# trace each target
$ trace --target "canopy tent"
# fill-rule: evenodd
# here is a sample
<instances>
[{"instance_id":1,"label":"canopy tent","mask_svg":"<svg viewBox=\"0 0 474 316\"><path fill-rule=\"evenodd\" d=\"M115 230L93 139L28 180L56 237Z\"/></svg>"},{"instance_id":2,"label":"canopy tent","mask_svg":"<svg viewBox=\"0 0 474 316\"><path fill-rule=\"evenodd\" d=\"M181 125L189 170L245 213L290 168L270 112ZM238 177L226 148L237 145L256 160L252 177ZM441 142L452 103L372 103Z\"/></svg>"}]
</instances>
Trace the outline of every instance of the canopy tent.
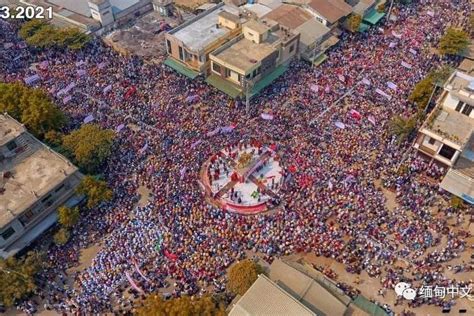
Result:
<instances>
[{"instance_id":1,"label":"canopy tent","mask_svg":"<svg viewBox=\"0 0 474 316\"><path fill-rule=\"evenodd\" d=\"M199 73L195 71L188 68L182 64L170 58L167 58L164 62L164 64L170 67L179 73L191 79L195 79L199 74Z\"/></svg>"},{"instance_id":2,"label":"canopy tent","mask_svg":"<svg viewBox=\"0 0 474 316\"><path fill-rule=\"evenodd\" d=\"M373 25L377 24L385 15L385 13L383 12L378 12L377 9L373 8L364 16L363 21L367 22Z\"/></svg>"},{"instance_id":3,"label":"canopy tent","mask_svg":"<svg viewBox=\"0 0 474 316\"><path fill-rule=\"evenodd\" d=\"M370 27L370 25L363 23L361 23L359 27L358 32L363 33L367 31L368 31L368 30Z\"/></svg>"}]
</instances>

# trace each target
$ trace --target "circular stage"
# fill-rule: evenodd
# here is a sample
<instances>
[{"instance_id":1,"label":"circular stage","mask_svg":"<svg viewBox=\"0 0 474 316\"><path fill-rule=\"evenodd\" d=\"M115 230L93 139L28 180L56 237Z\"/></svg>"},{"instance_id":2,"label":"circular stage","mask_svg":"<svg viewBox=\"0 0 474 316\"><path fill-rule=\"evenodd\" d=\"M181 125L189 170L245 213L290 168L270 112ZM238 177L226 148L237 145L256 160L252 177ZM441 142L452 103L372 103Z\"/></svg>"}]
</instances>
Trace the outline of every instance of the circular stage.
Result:
<instances>
[{"instance_id":1,"label":"circular stage","mask_svg":"<svg viewBox=\"0 0 474 316\"><path fill-rule=\"evenodd\" d=\"M255 141L248 143L241 142L235 145L228 146L210 157L203 165L201 173L201 182L206 195L212 202L222 208L231 212L247 215L256 214L270 210L280 206L281 202L279 192L282 187L284 179L284 170L280 165L279 158L276 145L265 146Z\"/></svg>"}]
</instances>

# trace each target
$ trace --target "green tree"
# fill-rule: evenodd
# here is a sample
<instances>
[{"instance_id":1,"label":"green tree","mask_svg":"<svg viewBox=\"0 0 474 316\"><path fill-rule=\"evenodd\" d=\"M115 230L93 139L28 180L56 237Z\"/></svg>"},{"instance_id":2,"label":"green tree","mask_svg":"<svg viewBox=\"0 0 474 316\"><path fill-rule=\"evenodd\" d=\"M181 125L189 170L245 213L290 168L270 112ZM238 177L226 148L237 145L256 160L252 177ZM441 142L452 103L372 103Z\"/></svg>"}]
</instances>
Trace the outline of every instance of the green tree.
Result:
<instances>
[{"instance_id":1,"label":"green tree","mask_svg":"<svg viewBox=\"0 0 474 316\"><path fill-rule=\"evenodd\" d=\"M356 14L352 14L347 20L346 24L349 31L354 32L358 31L359 28L362 22L362 18L360 15Z\"/></svg>"},{"instance_id":2,"label":"green tree","mask_svg":"<svg viewBox=\"0 0 474 316\"><path fill-rule=\"evenodd\" d=\"M54 242L58 245L65 245L69 240L70 236L70 232L67 228L63 227L62 227L54 234L53 238Z\"/></svg>"},{"instance_id":3,"label":"green tree","mask_svg":"<svg viewBox=\"0 0 474 316\"><path fill-rule=\"evenodd\" d=\"M27 89L27 94L22 98L23 106L23 110L21 116L21 122L27 126L35 135L44 135L45 132L52 130L56 130L62 127L65 122L65 116L51 101L47 95L42 91L38 89Z\"/></svg>"},{"instance_id":4,"label":"green tree","mask_svg":"<svg viewBox=\"0 0 474 316\"><path fill-rule=\"evenodd\" d=\"M42 90L30 88L18 83L0 83L0 112L6 112L22 123L36 136L41 137L48 131L60 129L64 124L66 120L64 115L52 102L46 93Z\"/></svg>"},{"instance_id":5,"label":"green tree","mask_svg":"<svg viewBox=\"0 0 474 316\"><path fill-rule=\"evenodd\" d=\"M448 28L444 36L440 40L438 48L440 53L443 55L458 55L468 47L470 43L470 39L468 33L460 29L456 29L451 27L452 28Z\"/></svg>"},{"instance_id":6,"label":"green tree","mask_svg":"<svg viewBox=\"0 0 474 316\"><path fill-rule=\"evenodd\" d=\"M390 130L397 138L399 142L400 143L406 140L411 133L415 130L416 126L416 118L414 117L409 118L405 118L401 116L396 116L391 120L390 125Z\"/></svg>"},{"instance_id":7,"label":"green tree","mask_svg":"<svg viewBox=\"0 0 474 316\"><path fill-rule=\"evenodd\" d=\"M22 39L26 40L30 37L32 36L39 31L39 30L48 25L47 22L46 22L42 20L34 19L23 23L19 31L19 35Z\"/></svg>"},{"instance_id":8,"label":"green tree","mask_svg":"<svg viewBox=\"0 0 474 316\"><path fill-rule=\"evenodd\" d=\"M60 31L56 33L55 39L55 43L60 47L67 47L74 50L81 49L91 40L90 36L82 32L76 28L68 28Z\"/></svg>"},{"instance_id":9,"label":"green tree","mask_svg":"<svg viewBox=\"0 0 474 316\"><path fill-rule=\"evenodd\" d=\"M263 273L263 268L252 260L246 259L235 264L231 267L228 273L228 279L227 288L230 292L234 294L243 295L257 279L259 274Z\"/></svg>"},{"instance_id":10,"label":"green tree","mask_svg":"<svg viewBox=\"0 0 474 316\"><path fill-rule=\"evenodd\" d=\"M427 77L416 84L412 92L408 98L409 101L412 102L416 103L419 109L421 110L425 108L428 103L434 88L434 82L432 77Z\"/></svg>"},{"instance_id":11,"label":"green tree","mask_svg":"<svg viewBox=\"0 0 474 316\"><path fill-rule=\"evenodd\" d=\"M110 155L114 138L114 133L112 130L102 129L96 124L85 124L79 129L74 131L70 134L63 137L63 147L70 152L79 166L88 173L94 173L98 168Z\"/></svg>"},{"instance_id":12,"label":"green tree","mask_svg":"<svg viewBox=\"0 0 474 316\"><path fill-rule=\"evenodd\" d=\"M442 86L449 77L452 74L453 70L449 65L442 66L442 67L431 72L428 76L433 82L433 84L438 84L436 85Z\"/></svg>"},{"instance_id":13,"label":"green tree","mask_svg":"<svg viewBox=\"0 0 474 316\"><path fill-rule=\"evenodd\" d=\"M161 296L157 294L150 294L143 300L141 305L137 310L137 315L142 316L154 316L158 315L177 316L192 316L196 315L217 316L224 316L225 314L224 306L214 301L210 296L206 296L198 298L192 298L188 296L184 296L166 301L162 300Z\"/></svg>"},{"instance_id":14,"label":"green tree","mask_svg":"<svg viewBox=\"0 0 474 316\"><path fill-rule=\"evenodd\" d=\"M464 205L464 203L462 199L456 196L452 196L450 200L450 204L452 208L457 209L459 209L463 207Z\"/></svg>"},{"instance_id":15,"label":"green tree","mask_svg":"<svg viewBox=\"0 0 474 316\"><path fill-rule=\"evenodd\" d=\"M102 202L109 201L113 196L112 190L108 187L106 181L98 180L92 176L85 176L77 188L76 191L78 194L85 195L87 199L87 207L92 208L98 205Z\"/></svg>"},{"instance_id":16,"label":"green tree","mask_svg":"<svg viewBox=\"0 0 474 316\"><path fill-rule=\"evenodd\" d=\"M50 130L44 134L44 139L46 143L53 147L58 147L62 145L62 140L63 134L54 130Z\"/></svg>"},{"instance_id":17,"label":"green tree","mask_svg":"<svg viewBox=\"0 0 474 316\"><path fill-rule=\"evenodd\" d=\"M58 221L62 226L70 228L71 227L75 225L78 221L80 217L80 212L78 208L77 207L73 208L65 207L67 206L63 206L58 208Z\"/></svg>"},{"instance_id":18,"label":"green tree","mask_svg":"<svg viewBox=\"0 0 474 316\"><path fill-rule=\"evenodd\" d=\"M91 39L90 35L85 34L76 28L59 28L40 20L32 20L23 24L19 31L19 35L30 45L41 48L56 47L60 48L79 49L83 48Z\"/></svg>"},{"instance_id":19,"label":"green tree","mask_svg":"<svg viewBox=\"0 0 474 316\"><path fill-rule=\"evenodd\" d=\"M377 12L382 13L385 11L385 3L381 3L381 4L377 6Z\"/></svg>"},{"instance_id":20,"label":"green tree","mask_svg":"<svg viewBox=\"0 0 474 316\"><path fill-rule=\"evenodd\" d=\"M7 307L12 306L15 302L24 298L33 292L36 287L34 277L40 268L41 259L39 254L30 252L25 256L18 259L13 256L5 260L0 258L0 302Z\"/></svg>"},{"instance_id":21,"label":"green tree","mask_svg":"<svg viewBox=\"0 0 474 316\"><path fill-rule=\"evenodd\" d=\"M36 32L24 40L30 45L33 46L40 48L50 48L57 45L56 41L57 33L56 28L51 25L47 24L42 27L36 30Z\"/></svg>"}]
</instances>

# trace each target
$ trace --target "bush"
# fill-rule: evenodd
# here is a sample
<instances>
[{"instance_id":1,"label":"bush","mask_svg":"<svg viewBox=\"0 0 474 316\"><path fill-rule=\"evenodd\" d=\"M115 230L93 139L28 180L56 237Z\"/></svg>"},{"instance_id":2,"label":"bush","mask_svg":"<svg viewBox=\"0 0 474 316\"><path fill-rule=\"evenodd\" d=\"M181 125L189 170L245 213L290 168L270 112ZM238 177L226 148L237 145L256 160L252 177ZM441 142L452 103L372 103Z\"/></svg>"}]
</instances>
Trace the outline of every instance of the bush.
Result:
<instances>
[{"instance_id":1,"label":"bush","mask_svg":"<svg viewBox=\"0 0 474 316\"><path fill-rule=\"evenodd\" d=\"M60 228L54 235L53 238L54 242L58 245L64 245L68 242L70 237L70 233L69 230L63 227L64 228Z\"/></svg>"}]
</instances>

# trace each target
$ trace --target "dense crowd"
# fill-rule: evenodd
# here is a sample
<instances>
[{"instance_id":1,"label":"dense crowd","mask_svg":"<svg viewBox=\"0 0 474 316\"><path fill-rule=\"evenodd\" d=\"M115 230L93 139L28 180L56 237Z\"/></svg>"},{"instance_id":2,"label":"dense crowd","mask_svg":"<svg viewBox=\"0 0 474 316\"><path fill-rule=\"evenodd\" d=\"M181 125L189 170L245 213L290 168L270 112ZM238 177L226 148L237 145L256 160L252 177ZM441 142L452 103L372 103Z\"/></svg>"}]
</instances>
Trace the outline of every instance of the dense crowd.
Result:
<instances>
[{"instance_id":1,"label":"dense crowd","mask_svg":"<svg viewBox=\"0 0 474 316\"><path fill-rule=\"evenodd\" d=\"M49 269L42 275L42 296L46 308L70 313L79 310L88 313L110 310L128 311L133 308L133 297L167 287L172 295L195 294L224 289L226 267L251 251L260 254L270 263L274 257L300 252L312 252L344 263L348 272L359 273L364 270L374 277L380 277L383 288L392 289L397 282L416 280L434 285L458 283L443 276L440 265L458 256L466 247L467 232L449 227L446 217L435 216L431 211L435 206L446 214L454 211L442 203L442 191L425 177L439 177L443 170L412 155L406 159L407 173L396 172L408 146L399 144L388 130L388 122L396 115L412 115L417 107L407 102L407 97L414 85L432 69L445 63L432 50L447 25L465 26L467 17L459 14L470 10L470 1L423 0L397 8L397 22L387 21L363 34L342 34L340 43L328 53L328 60L317 68L300 61L293 62L289 71L253 100L251 118L246 114L243 102L230 100L198 78L192 81L172 71L164 65L149 65L139 59L121 57L97 40L79 52L30 49L15 36L17 25L0 21L0 44L4 46L0 59L0 80L10 82L22 80L38 72L41 78L34 85L46 89L70 118L67 130L78 128L88 116L93 122L116 131L114 151L102 172L115 193L114 200L84 214L72 234L72 240L64 246L53 246L48 252ZM206 203L197 181L202 164L214 153L232 144L254 140L268 144L276 142L281 149L282 166L297 166L280 193L286 209L275 213L246 217L225 212ZM75 286L68 286L64 280L66 269L77 264L81 249L102 240L102 247L88 268L75 274ZM152 192L149 204L137 208L139 186L145 186ZM398 207L389 209L382 187L395 192ZM229 133L207 136L208 131L231 124L237 127ZM264 110L272 112L274 120L261 120L259 114ZM406 262L410 269L396 269L395 261ZM423 303L446 304L438 300L425 301L415 300L412 305ZM440 245L439 251L425 251ZM35 308L30 301L24 309ZM448 241L440 247L443 236Z\"/></svg>"}]
</instances>

